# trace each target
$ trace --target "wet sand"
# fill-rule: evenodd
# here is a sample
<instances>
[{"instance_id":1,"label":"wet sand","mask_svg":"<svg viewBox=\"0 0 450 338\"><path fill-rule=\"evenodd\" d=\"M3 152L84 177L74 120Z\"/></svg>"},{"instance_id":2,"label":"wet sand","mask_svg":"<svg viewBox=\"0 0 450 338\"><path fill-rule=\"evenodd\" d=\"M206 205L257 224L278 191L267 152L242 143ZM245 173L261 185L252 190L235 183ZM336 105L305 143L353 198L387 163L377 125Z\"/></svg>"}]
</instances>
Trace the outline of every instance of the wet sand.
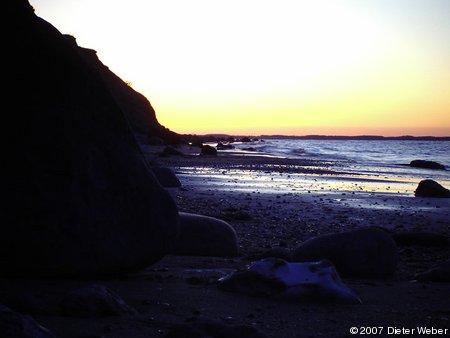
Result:
<instances>
[{"instance_id":1,"label":"wet sand","mask_svg":"<svg viewBox=\"0 0 450 338\"><path fill-rule=\"evenodd\" d=\"M202 214L224 219L236 229L241 254L235 258L167 256L158 263L138 273L120 279L67 281L46 281L0 280L1 293L20 294L34 300L18 304L41 324L51 330L58 337L162 337L176 324L193 322L199 318L209 318L228 325L246 324L257 328L270 337L351 337L350 327L383 327L382 337L390 337L387 327L408 328L423 326L441 329L450 328L450 284L412 281L415 275L450 257L450 247L437 247L411 246L399 247L399 264L397 274L387 278L345 278L344 282L359 295L363 303L359 305L321 304L279 301L224 292L217 289L217 279L236 269L244 267L270 248L294 249L307 239L318 235L349 230L369 226L379 226L396 232L427 231L450 236L450 201L446 199L415 198L413 192L418 182L405 181L383 176L364 176L337 170L325 162L302 161L229 154L212 157L199 156L196 148L183 148L187 156L157 157L158 147L143 147L149 161L173 168L182 183L182 188L168 188L180 211ZM76 318L62 316L58 304L64 295L73 289L92 284L103 284L118 294L130 305L138 310L139 315L97 318Z\"/></svg>"},{"instance_id":2,"label":"wet sand","mask_svg":"<svg viewBox=\"0 0 450 338\"><path fill-rule=\"evenodd\" d=\"M414 197L414 192L419 182L408 178L388 177L383 175L371 176L337 170L330 163L313 161L270 158L227 153L214 157L197 156L194 148L185 150L191 156L159 158L158 163L172 168L182 183L182 189L168 189L171 193L181 211L198 213L224 219L230 222L238 232L243 254L276 246L281 242L283 246L294 248L310 237L328 233L355 229L368 226L377 226L396 231L407 231L431 232L450 235L450 200L444 199ZM239 221L239 214L246 214L250 217L245 222Z\"/></svg>"}]
</instances>

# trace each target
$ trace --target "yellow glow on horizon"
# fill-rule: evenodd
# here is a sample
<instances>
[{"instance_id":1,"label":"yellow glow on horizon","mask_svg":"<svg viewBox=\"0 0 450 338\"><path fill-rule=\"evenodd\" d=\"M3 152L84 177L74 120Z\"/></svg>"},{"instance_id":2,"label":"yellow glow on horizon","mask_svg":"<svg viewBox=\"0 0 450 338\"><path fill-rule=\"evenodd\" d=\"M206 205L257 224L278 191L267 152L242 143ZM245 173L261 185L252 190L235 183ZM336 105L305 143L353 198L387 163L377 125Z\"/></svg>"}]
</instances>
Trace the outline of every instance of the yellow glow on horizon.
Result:
<instances>
[{"instance_id":1,"label":"yellow glow on horizon","mask_svg":"<svg viewBox=\"0 0 450 338\"><path fill-rule=\"evenodd\" d=\"M313 133L328 134L350 132L360 134L371 130L379 134L410 134L423 135L427 132L450 136L450 26L436 6L449 7L443 0L429 0L430 16L416 3L407 2L394 8L391 2L381 0L377 2L318 0L314 1L288 0L272 1L256 0L218 2L206 0L179 1L173 0L161 1L139 0L119 1L31 0L37 13L65 33L73 34L81 46L96 49L101 60L123 79L132 82L134 88L148 97L155 109L160 123L173 130L182 133L245 133L254 134Z\"/></svg>"}]
</instances>

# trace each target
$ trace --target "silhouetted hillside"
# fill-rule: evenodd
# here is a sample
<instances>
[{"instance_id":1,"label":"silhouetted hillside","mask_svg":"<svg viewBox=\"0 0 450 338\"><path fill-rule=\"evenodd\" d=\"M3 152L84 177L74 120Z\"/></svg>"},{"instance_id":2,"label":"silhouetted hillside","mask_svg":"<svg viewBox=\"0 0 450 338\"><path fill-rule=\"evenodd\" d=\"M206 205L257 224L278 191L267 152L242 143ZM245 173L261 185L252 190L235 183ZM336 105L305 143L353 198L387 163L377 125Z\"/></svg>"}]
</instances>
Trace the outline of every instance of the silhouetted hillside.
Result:
<instances>
[{"instance_id":1,"label":"silhouetted hillside","mask_svg":"<svg viewBox=\"0 0 450 338\"><path fill-rule=\"evenodd\" d=\"M105 65L100 61L95 50L81 47L77 45L75 37L69 35L65 35L68 41L73 45L74 49L77 49L80 56L86 61L86 65L93 71L98 73L113 96L115 100L127 118L131 126L134 131L148 135L158 136L170 143L175 143L179 136L175 133L162 126L158 121L154 110L147 98L136 91L114 73Z\"/></svg>"}]
</instances>

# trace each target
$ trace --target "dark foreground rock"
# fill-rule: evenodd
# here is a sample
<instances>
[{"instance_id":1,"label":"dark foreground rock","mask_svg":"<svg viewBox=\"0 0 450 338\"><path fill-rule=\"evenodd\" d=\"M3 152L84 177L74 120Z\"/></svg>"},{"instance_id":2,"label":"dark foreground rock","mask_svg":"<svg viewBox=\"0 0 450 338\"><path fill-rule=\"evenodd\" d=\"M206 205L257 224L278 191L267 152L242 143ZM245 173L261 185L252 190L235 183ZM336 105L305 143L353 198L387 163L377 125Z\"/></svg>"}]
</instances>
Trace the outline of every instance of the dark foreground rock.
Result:
<instances>
[{"instance_id":1,"label":"dark foreground rock","mask_svg":"<svg viewBox=\"0 0 450 338\"><path fill-rule=\"evenodd\" d=\"M108 316L131 315L137 314L137 311L131 307L123 300L103 285L94 285L75 290L70 293L62 300L60 305L63 314L67 316L78 317L99 317Z\"/></svg>"},{"instance_id":2,"label":"dark foreground rock","mask_svg":"<svg viewBox=\"0 0 450 338\"><path fill-rule=\"evenodd\" d=\"M267 258L255 262L246 268L237 271L221 279L219 286L222 290L236 292L249 295L268 297L278 299L313 302L331 302L355 304L362 303L357 295L342 282L334 267L329 261L323 260L318 262L298 263L289 263L284 260L276 258Z\"/></svg>"},{"instance_id":3,"label":"dark foreground rock","mask_svg":"<svg viewBox=\"0 0 450 338\"><path fill-rule=\"evenodd\" d=\"M228 256L232 257L238 255L239 251L236 233L234 229L227 223L221 220L215 218L193 214L180 212L180 234L175 248L173 254L179 255L200 256L213 256L224 257Z\"/></svg>"},{"instance_id":4,"label":"dark foreground rock","mask_svg":"<svg viewBox=\"0 0 450 338\"><path fill-rule=\"evenodd\" d=\"M18 313L1 304L0 305L0 336L3 338L54 338L55 336L47 329L38 324L32 317Z\"/></svg>"},{"instance_id":5,"label":"dark foreground rock","mask_svg":"<svg viewBox=\"0 0 450 338\"><path fill-rule=\"evenodd\" d=\"M230 325L224 324L218 321L207 319L198 319L189 323L185 323L174 326L165 337L168 338L198 338L209 337L232 338L266 338L267 336L254 327L247 325Z\"/></svg>"},{"instance_id":6,"label":"dark foreground rock","mask_svg":"<svg viewBox=\"0 0 450 338\"><path fill-rule=\"evenodd\" d=\"M357 230L334 234L326 235L314 238L307 241L294 251L293 260L302 262L315 261L323 259L328 259L334 264L339 274L347 276L359 276L363 277L372 276L382 276L393 275L396 270L398 258L397 246L391 236L387 233L377 228L366 228Z\"/></svg>"},{"instance_id":7,"label":"dark foreground rock","mask_svg":"<svg viewBox=\"0 0 450 338\"><path fill-rule=\"evenodd\" d=\"M450 198L450 190L447 189L435 181L428 179L426 180L422 180L419 184L415 191L415 196L418 197L445 198Z\"/></svg>"},{"instance_id":8,"label":"dark foreground rock","mask_svg":"<svg viewBox=\"0 0 450 338\"><path fill-rule=\"evenodd\" d=\"M445 166L439 163L434 161L420 160L412 160L409 165L412 167L423 168L428 169L432 169L445 170Z\"/></svg>"},{"instance_id":9,"label":"dark foreground rock","mask_svg":"<svg viewBox=\"0 0 450 338\"><path fill-rule=\"evenodd\" d=\"M4 45L9 50L7 63L13 75L4 79L15 93L6 95L5 105L12 108L8 114L4 114L0 132L7 142L1 142L4 181L2 188L5 199L2 205L0 233L0 275L29 277L44 276L79 276L117 274L142 268L158 260L171 249L177 235L178 215L174 202L150 172L122 110L99 74L90 67L79 53L77 46L48 23L36 16L26 0L9 1L3 16L10 18L10 27Z\"/></svg>"}]
</instances>

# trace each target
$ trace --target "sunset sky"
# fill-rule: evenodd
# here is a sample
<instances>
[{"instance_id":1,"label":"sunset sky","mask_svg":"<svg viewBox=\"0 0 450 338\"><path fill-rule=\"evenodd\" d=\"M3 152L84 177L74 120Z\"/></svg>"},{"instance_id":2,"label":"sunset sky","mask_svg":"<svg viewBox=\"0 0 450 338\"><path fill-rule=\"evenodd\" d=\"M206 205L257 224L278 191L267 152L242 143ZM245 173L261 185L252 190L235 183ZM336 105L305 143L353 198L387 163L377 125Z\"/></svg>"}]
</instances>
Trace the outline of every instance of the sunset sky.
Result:
<instances>
[{"instance_id":1,"label":"sunset sky","mask_svg":"<svg viewBox=\"0 0 450 338\"><path fill-rule=\"evenodd\" d=\"M450 136L450 0L291 0L229 0L225 1L205 0L176 1L168 0L30 0L36 13L64 33L74 35L79 45L97 50L99 58L114 72L150 100L161 124L179 133L279 134L378 135L421 135Z\"/></svg>"}]
</instances>

